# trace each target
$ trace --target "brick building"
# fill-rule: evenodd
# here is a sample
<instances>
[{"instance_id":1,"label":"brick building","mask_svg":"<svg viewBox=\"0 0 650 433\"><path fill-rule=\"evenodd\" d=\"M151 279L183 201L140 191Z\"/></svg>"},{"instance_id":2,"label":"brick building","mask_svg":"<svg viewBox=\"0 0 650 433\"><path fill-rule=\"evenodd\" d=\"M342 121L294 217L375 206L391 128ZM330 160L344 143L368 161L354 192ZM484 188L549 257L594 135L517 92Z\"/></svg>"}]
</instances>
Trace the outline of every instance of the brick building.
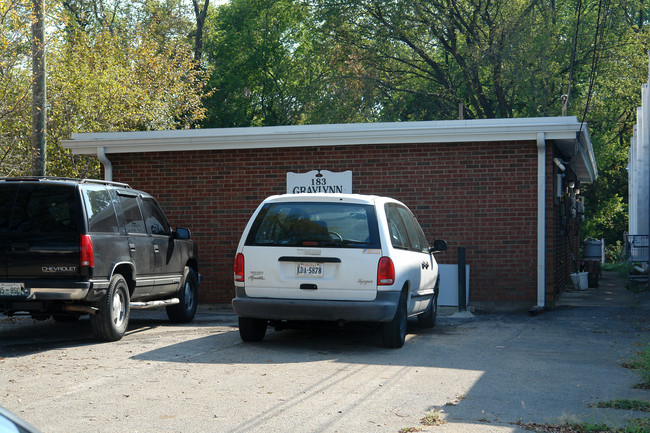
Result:
<instances>
[{"instance_id":1,"label":"brick building","mask_svg":"<svg viewBox=\"0 0 650 433\"><path fill-rule=\"evenodd\" d=\"M592 182L598 175L588 130L574 117L538 118L290 126L191 130L76 134L62 144L76 154L95 155L101 160L106 179L129 183L156 196L174 226L188 226L200 247L201 302L229 303L233 296L232 264L238 239L250 215L265 196L286 193L287 172L302 173L317 169L339 172L352 170L354 193L385 195L401 200L415 213L429 239L446 239L450 250L436 257L441 264L457 264L457 247L465 247L467 263L470 267L469 305L486 310L508 310L546 306L570 282L569 274L575 271L573 257L578 258L578 242L582 205L578 192L579 184Z\"/></svg>"}]
</instances>

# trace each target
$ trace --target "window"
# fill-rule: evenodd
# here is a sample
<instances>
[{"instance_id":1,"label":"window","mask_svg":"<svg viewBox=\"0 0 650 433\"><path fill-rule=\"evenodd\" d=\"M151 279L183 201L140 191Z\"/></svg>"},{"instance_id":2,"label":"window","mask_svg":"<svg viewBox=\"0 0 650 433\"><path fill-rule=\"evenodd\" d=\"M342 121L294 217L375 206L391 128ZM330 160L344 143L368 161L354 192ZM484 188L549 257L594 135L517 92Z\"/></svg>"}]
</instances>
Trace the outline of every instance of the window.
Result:
<instances>
[{"instance_id":1,"label":"window","mask_svg":"<svg viewBox=\"0 0 650 433\"><path fill-rule=\"evenodd\" d=\"M246 242L247 245L288 246L352 247L379 248L379 241L377 224L374 208L368 205L341 203L299 202L289 203L270 203L265 205L256 218Z\"/></svg>"},{"instance_id":2,"label":"window","mask_svg":"<svg viewBox=\"0 0 650 433\"><path fill-rule=\"evenodd\" d=\"M152 235L169 235L171 231L168 223L164 215L157 204L153 199L148 198L143 200L143 210L145 218L146 226L150 231Z\"/></svg>"},{"instance_id":3,"label":"window","mask_svg":"<svg viewBox=\"0 0 650 433\"><path fill-rule=\"evenodd\" d=\"M124 215L127 232L130 234L146 234L145 224L137 202L137 197L118 194L118 196Z\"/></svg>"},{"instance_id":4,"label":"window","mask_svg":"<svg viewBox=\"0 0 650 433\"><path fill-rule=\"evenodd\" d=\"M411 212L407 208L393 203L390 203L385 206L392 246L396 248L428 253L429 246L425 236L419 224Z\"/></svg>"},{"instance_id":5,"label":"window","mask_svg":"<svg viewBox=\"0 0 650 433\"><path fill-rule=\"evenodd\" d=\"M406 227L407 233L409 237L411 248L412 250L422 252L428 253L428 248L429 246L425 236L419 224L411 212L406 208L400 206L397 209Z\"/></svg>"},{"instance_id":6,"label":"window","mask_svg":"<svg viewBox=\"0 0 650 433\"><path fill-rule=\"evenodd\" d=\"M409 240L406 228L400 216L396 206L388 203L385 207L391 243L394 248L406 250L411 249Z\"/></svg>"},{"instance_id":7,"label":"window","mask_svg":"<svg viewBox=\"0 0 650 433\"><path fill-rule=\"evenodd\" d=\"M46 233L76 233L77 215L75 188L68 185L49 185L23 185L19 188L11 224L11 230L17 232Z\"/></svg>"},{"instance_id":8,"label":"window","mask_svg":"<svg viewBox=\"0 0 650 433\"><path fill-rule=\"evenodd\" d=\"M10 221L12 214L17 187L16 185L7 183L5 184L0 184L0 232L4 232L8 231Z\"/></svg>"},{"instance_id":9,"label":"window","mask_svg":"<svg viewBox=\"0 0 650 433\"><path fill-rule=\"evenodd\" d=\"M107 189L100 186L88 186L84 191L84 200L86 208L88 220L88 232L119 233L119 228L112 200Z\"/></svg>"}]
</instances>

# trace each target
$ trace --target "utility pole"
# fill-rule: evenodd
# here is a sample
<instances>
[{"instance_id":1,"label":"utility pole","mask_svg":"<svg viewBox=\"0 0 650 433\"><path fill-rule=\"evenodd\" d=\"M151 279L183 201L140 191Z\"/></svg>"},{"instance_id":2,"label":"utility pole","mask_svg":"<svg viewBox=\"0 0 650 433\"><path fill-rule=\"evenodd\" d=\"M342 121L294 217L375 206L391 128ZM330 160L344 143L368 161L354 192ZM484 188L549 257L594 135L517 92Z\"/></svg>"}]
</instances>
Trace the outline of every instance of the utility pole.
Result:
<instances>
[{"instance_id":1,"label":"utility pole","mask_svg":"<svg viewBox=\"0 0 650 433\"><path fill-rule=\"evenodd\" d=\"M34 157L32 161L32 175L39 176L44 176L46 172L46 120L47 116L46 109L46 74L44 24L44 0L33 0L32 45L32 67L33 75L32 98L32 145L34 153Z\"/></svg>"}]
</instances>

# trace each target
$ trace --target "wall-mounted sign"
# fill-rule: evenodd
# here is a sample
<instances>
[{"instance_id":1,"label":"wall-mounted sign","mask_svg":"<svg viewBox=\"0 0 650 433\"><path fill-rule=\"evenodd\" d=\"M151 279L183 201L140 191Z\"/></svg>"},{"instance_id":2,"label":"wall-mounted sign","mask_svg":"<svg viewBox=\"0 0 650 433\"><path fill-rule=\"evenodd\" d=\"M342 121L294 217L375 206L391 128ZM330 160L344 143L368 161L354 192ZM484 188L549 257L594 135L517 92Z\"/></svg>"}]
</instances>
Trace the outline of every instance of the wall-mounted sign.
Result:
<instances>
[{"instance_id":1,"label":"wall-mounted sign","mask_svg":"<svg viewBox=\"0 0 650 433\"><path fill-rule=\"evenodd\" d=\"M287 193L352 193L352 170L337 173L326 170L313 170L306 173L299 173L287 172Z\"/></svg>"}]
</instances>

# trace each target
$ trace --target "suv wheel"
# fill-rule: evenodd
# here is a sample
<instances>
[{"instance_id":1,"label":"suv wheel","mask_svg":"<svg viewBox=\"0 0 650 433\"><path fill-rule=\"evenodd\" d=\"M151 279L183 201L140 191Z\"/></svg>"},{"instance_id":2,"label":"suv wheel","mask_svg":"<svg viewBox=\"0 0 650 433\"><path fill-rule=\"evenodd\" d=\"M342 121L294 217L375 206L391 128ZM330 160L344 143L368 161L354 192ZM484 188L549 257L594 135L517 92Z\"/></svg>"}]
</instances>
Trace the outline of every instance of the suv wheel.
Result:
<instances>
[{"instance_id":1,"label":"suv wheel","mask_svg":"<svg viewBox=\"0 0 650 433\"><path fill-rule=\"evenodd\" d=\"M180 323L187 323L192 321L197 311L198 297L198 280L195 271L189 267L185 267L183 279L182 283L177 295L181 303L169 306L166 309L168 318L173 322Z\"/></svg>"},{"instance_id":2,"label":"suv wheel","mask_svg":"<svg viewBox=\"0 0 650 433\"><path fill-rule=\"evenodd\" d=\"M102 299L97 304L99 311L94 315L89 316L94 337L107 341L116 341L122 338L127 329L130 311L130 300L128 286L122 275L117 274L112 277L106 293Z\"/></svg>"},{"instance_id":3,"label":"suv wheel","mask_svg":"<svg viewBox=\"0 0 650 433\"><path fill-rule=\"evenodd\" d=\"M266 333L268 323L267 320L261 319L243 317L239 317L238 321L239 325L239 330L241 339L245 342L254 342L261 341L264 337Z\"/></svg>"},{"instance_id":4,"label":"suv wheel","mask_svg":"<svg viewBox=\"0 0 650 433\"><path fill-rule=\"evenodd\" d=\"M394 318L389 322L382 324L382 341L384 346L390 348L401 348L404 344L407 331L408 320L407 313L407 302L405 293L401 292L396 312Z\"/></svg>"}]
</instances>

